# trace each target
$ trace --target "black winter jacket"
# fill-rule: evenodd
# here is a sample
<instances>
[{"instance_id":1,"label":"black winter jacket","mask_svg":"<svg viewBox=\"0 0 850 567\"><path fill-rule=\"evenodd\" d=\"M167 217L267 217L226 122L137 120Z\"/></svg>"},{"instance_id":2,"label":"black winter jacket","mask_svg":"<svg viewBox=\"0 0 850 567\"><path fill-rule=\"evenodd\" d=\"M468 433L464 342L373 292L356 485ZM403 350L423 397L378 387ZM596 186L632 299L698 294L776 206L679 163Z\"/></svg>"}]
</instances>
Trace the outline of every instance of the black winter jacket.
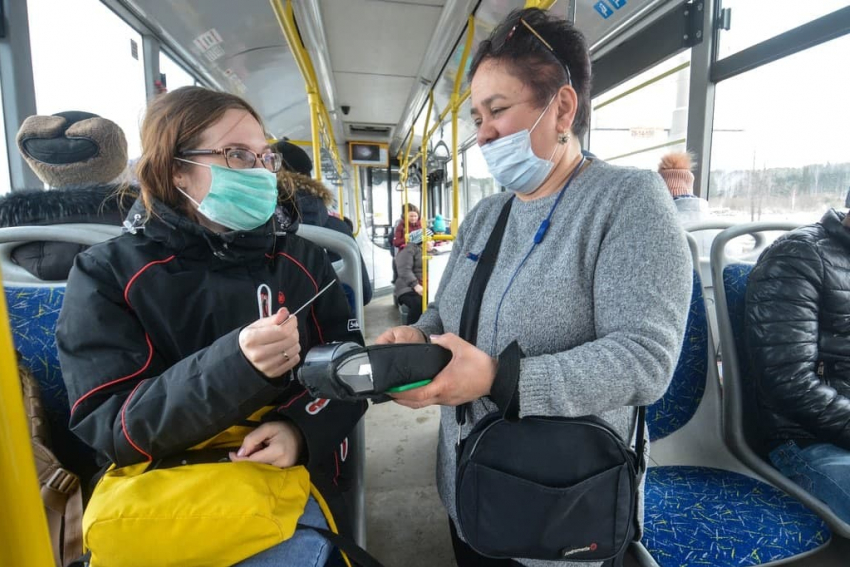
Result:
<instances>
[{"instance_id":1,"label":"black winter jacket","mask_svg":"<svg viewBox=\"0 0 850 567\"><path fill-rule=\"evenodd\" d=\"M40 189L17 191L0 198L0 227L35 226L74 223L92 223L120 225L129 207L121 207L121 200L116 193L119 187L115 185L98 185L87 187L71 187L46 190ZM48 281L66 280L76 254L88 247L69 242L35 241L16 246L11 253L12 260L40 279ZM138 191L131 187L130 192Z\"/></svg>"},{"instance_id":2,"label":"black winter jacket","mask_svg":"<svg viewBox=\"0 0 850 567\"><path fill-rule=\"evenodd\" d=\"M118 466L175 455L244 420L264 406L276 406L266 419L291 420L303 433L308 458L306 464L314 483L325 493L344 490L351 473L347 436L366 409L365 403L317 402L295 379L268 380L249 363L237 345L240 330L260 317L259 297L271 291L272 313L282 306L295 311L336 275L323 249L294 234L279 231L275 219L252 231L217 234L155 202L153 218L145 223L145 211L138 202L128 213L136 234L128 233L79 253L71 272L56 334L62 371L72 407L71 430ZM334 341L364 342L338 283L297 316L303 357L312 346Z\"/></svg>"},{"instance_id":3,"label":"black winter jacket","mask_svg":"<svg viewBox=\"0 0 850 567\"><path fill-rule=\"evenodd\" d=\"M850 230L842 225L843 214L830 209L818 223L800 228L783 236L763 253L747 281L746 336L751 367L756 383L760 417L769 450L786 440L827 442L850 450Z\"/></svg>"}]
</instances>

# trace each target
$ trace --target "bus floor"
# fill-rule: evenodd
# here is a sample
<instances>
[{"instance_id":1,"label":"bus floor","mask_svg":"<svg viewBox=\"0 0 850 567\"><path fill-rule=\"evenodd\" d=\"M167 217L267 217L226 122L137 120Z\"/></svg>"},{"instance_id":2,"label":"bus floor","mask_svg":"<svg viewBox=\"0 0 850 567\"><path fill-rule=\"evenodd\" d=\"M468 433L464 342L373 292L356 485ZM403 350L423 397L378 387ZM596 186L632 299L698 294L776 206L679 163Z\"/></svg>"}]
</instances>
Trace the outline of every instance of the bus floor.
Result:
<instances>
[{"instance_id":1,"label":"bus floor","mask_svg":"<svg viewBox=\"0 0 850 567\"><path fill-rule=\"evenodd\" d=\"M367 530L367 545L370 552L387 567L455 567L449 532L447 516L437 494L435 475L436 447L440 413L437 407L412 410L390 402L371 406L366 415L366 466L365 475ZM385 329L400 324L398 309L393 305L392 295L378 292L366 308L366 342L371 345ZM789 564L794 567L837 567L850 565L850 540L834 537L829 546L816 554ZM637 566L636 562L627 558L626 567Z\"/></svg>"}]
</instances>

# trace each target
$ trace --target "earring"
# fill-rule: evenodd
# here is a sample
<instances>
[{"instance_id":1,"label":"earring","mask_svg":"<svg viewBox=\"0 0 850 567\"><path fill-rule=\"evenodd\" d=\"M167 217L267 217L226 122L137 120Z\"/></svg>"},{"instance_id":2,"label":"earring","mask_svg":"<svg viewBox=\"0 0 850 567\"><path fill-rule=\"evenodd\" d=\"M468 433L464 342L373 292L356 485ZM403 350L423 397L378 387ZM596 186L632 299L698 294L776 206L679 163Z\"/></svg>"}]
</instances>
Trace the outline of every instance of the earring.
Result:
<instances>
[{"instance_id":1,"label":"earring","mask_svg":"<svg viewBox=\"0 0 850 567\"><path fill-rule=\"evenodd\" d=\"M570 135L567 130L563 132L559 134L558 135L558 143L560 144L564 144L568 143L570 139Z\"/></svg>"}]
</instances>

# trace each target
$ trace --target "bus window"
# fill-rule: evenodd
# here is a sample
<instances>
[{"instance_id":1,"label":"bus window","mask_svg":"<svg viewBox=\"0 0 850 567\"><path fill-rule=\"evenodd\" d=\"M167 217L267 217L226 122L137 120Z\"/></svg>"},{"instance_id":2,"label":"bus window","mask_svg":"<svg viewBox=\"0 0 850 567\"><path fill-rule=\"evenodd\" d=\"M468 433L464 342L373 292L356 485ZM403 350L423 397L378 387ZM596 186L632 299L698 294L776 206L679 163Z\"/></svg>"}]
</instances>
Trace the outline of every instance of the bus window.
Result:
<instances>
[{"instance_id":1,"label":"bus window","mask_svg":"<svg viewBox=\"0 0 850 567\"><path fill-rule=\"evenodd\" d=\"M161 74L165 74L166 78L166 86L169 92L184 86L192 86L196 84L195 78L173 59L162 51L160 51L159 60L159 70Z\"/></svg>"},{"instance_id":2,"label":"bus window","mask_svg":"<svg viewBox=\"0 0 850 567\"><path fill-rule=\"evenodd\" d=\"M850 155L847 151L846 135L850 127L850 114L846 109L846 73L838 72L837 62L850 60L850 36L845 36L724 81L717 85L708 197L713 213L737 222L783 220L807 223L817 221L829 206L845 211L844 200L850 184Z\"/></svg>"},{"instance_id":3,"label":"bus window","mask_svg":"<svg viewBox=\"0 0 850 567\"><path fill-rule=\"evenodd\" d=\"M690 70L690 51L688 50L659 64L593 100L589 150L601 158L616 164L652 169L656 168L661 156L672 151L684 151L687 131Z\"/></svg>"},{"instance_id":4,"label":"bus window","mask_svg":"<svg viewBox=\"0 0 850 567\"><path fill-rule=\"evenodd\" d=\"M7 193L11 190L11 182L9 170L9 164L6 141L4 113L2 111L2 107L0 107L0 195ZM2 101L2 87L0 84L0 101Z\"/></svg>"},{"instance_id":5,"label":"bus window","mask_svg":"<svg viewBox=\"0 0 850 567\"><path fill-rule=\"evenodd\" d=\"M479 146L476 144L471 146L464 152L465 166L465 172L467 181L466 190L466 209L467 213L472 210L477 203L486 197L500 191L501 189L490 174L488 167Z\"/></svg>"},{"instance_id":6,"label":"bus window","mask_svg":"<svg viewBox=\"0 0 850 567\"><path fill-rule=\"evenodd\" d=\"M28 12L37 112L44 115L71 110L89 111L114 121L124 130L128 143L128 154L132 159L140 154L139 126L146 103L142 42L140 35L98 0L79 0L72 2L61 0L28 0ZM97 30L97 33L76 33L71 41L68 36L68 30Z\"/></svg>"},{"instance_id":7,"label":"bus window","mask_svg":"<svg viewBox=\"0 0 850 567\"><path fill-rule=\"evenodd\" d=\"M796 0L723 0L722 7L731 9L731 25L729 30L722 30L719 37L718 58L723 58L837 10L847 6L847 0L823 0L803 2Z\"/></svg>"}]
</instances>

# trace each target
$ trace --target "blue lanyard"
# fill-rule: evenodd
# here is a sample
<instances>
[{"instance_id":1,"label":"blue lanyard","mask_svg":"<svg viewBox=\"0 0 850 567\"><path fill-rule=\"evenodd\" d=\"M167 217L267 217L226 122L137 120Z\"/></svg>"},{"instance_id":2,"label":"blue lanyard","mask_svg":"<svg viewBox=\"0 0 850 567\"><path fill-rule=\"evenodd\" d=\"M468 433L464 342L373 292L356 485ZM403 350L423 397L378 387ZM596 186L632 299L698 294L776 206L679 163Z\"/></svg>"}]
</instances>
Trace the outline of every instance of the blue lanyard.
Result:
<instances>
[{"instance_id":1,"label":"blue lanyard","mask_svg":"<svg viewBox=\"0 0 850 567\"><path fill-rule=\"evenodd\" d=\"M547 216L542 222L534 236L533 242L531 247L511 277L498 305L495 318L493 335L491 343L491 352L494 352L498 329L499 317L504 300L516 277L538 244L540 244L549 228L554 212L573 180L581 170L587 159L583 155L581 160L577 167L573 170L552 206Z\"/></svg>"}]
</instances>

